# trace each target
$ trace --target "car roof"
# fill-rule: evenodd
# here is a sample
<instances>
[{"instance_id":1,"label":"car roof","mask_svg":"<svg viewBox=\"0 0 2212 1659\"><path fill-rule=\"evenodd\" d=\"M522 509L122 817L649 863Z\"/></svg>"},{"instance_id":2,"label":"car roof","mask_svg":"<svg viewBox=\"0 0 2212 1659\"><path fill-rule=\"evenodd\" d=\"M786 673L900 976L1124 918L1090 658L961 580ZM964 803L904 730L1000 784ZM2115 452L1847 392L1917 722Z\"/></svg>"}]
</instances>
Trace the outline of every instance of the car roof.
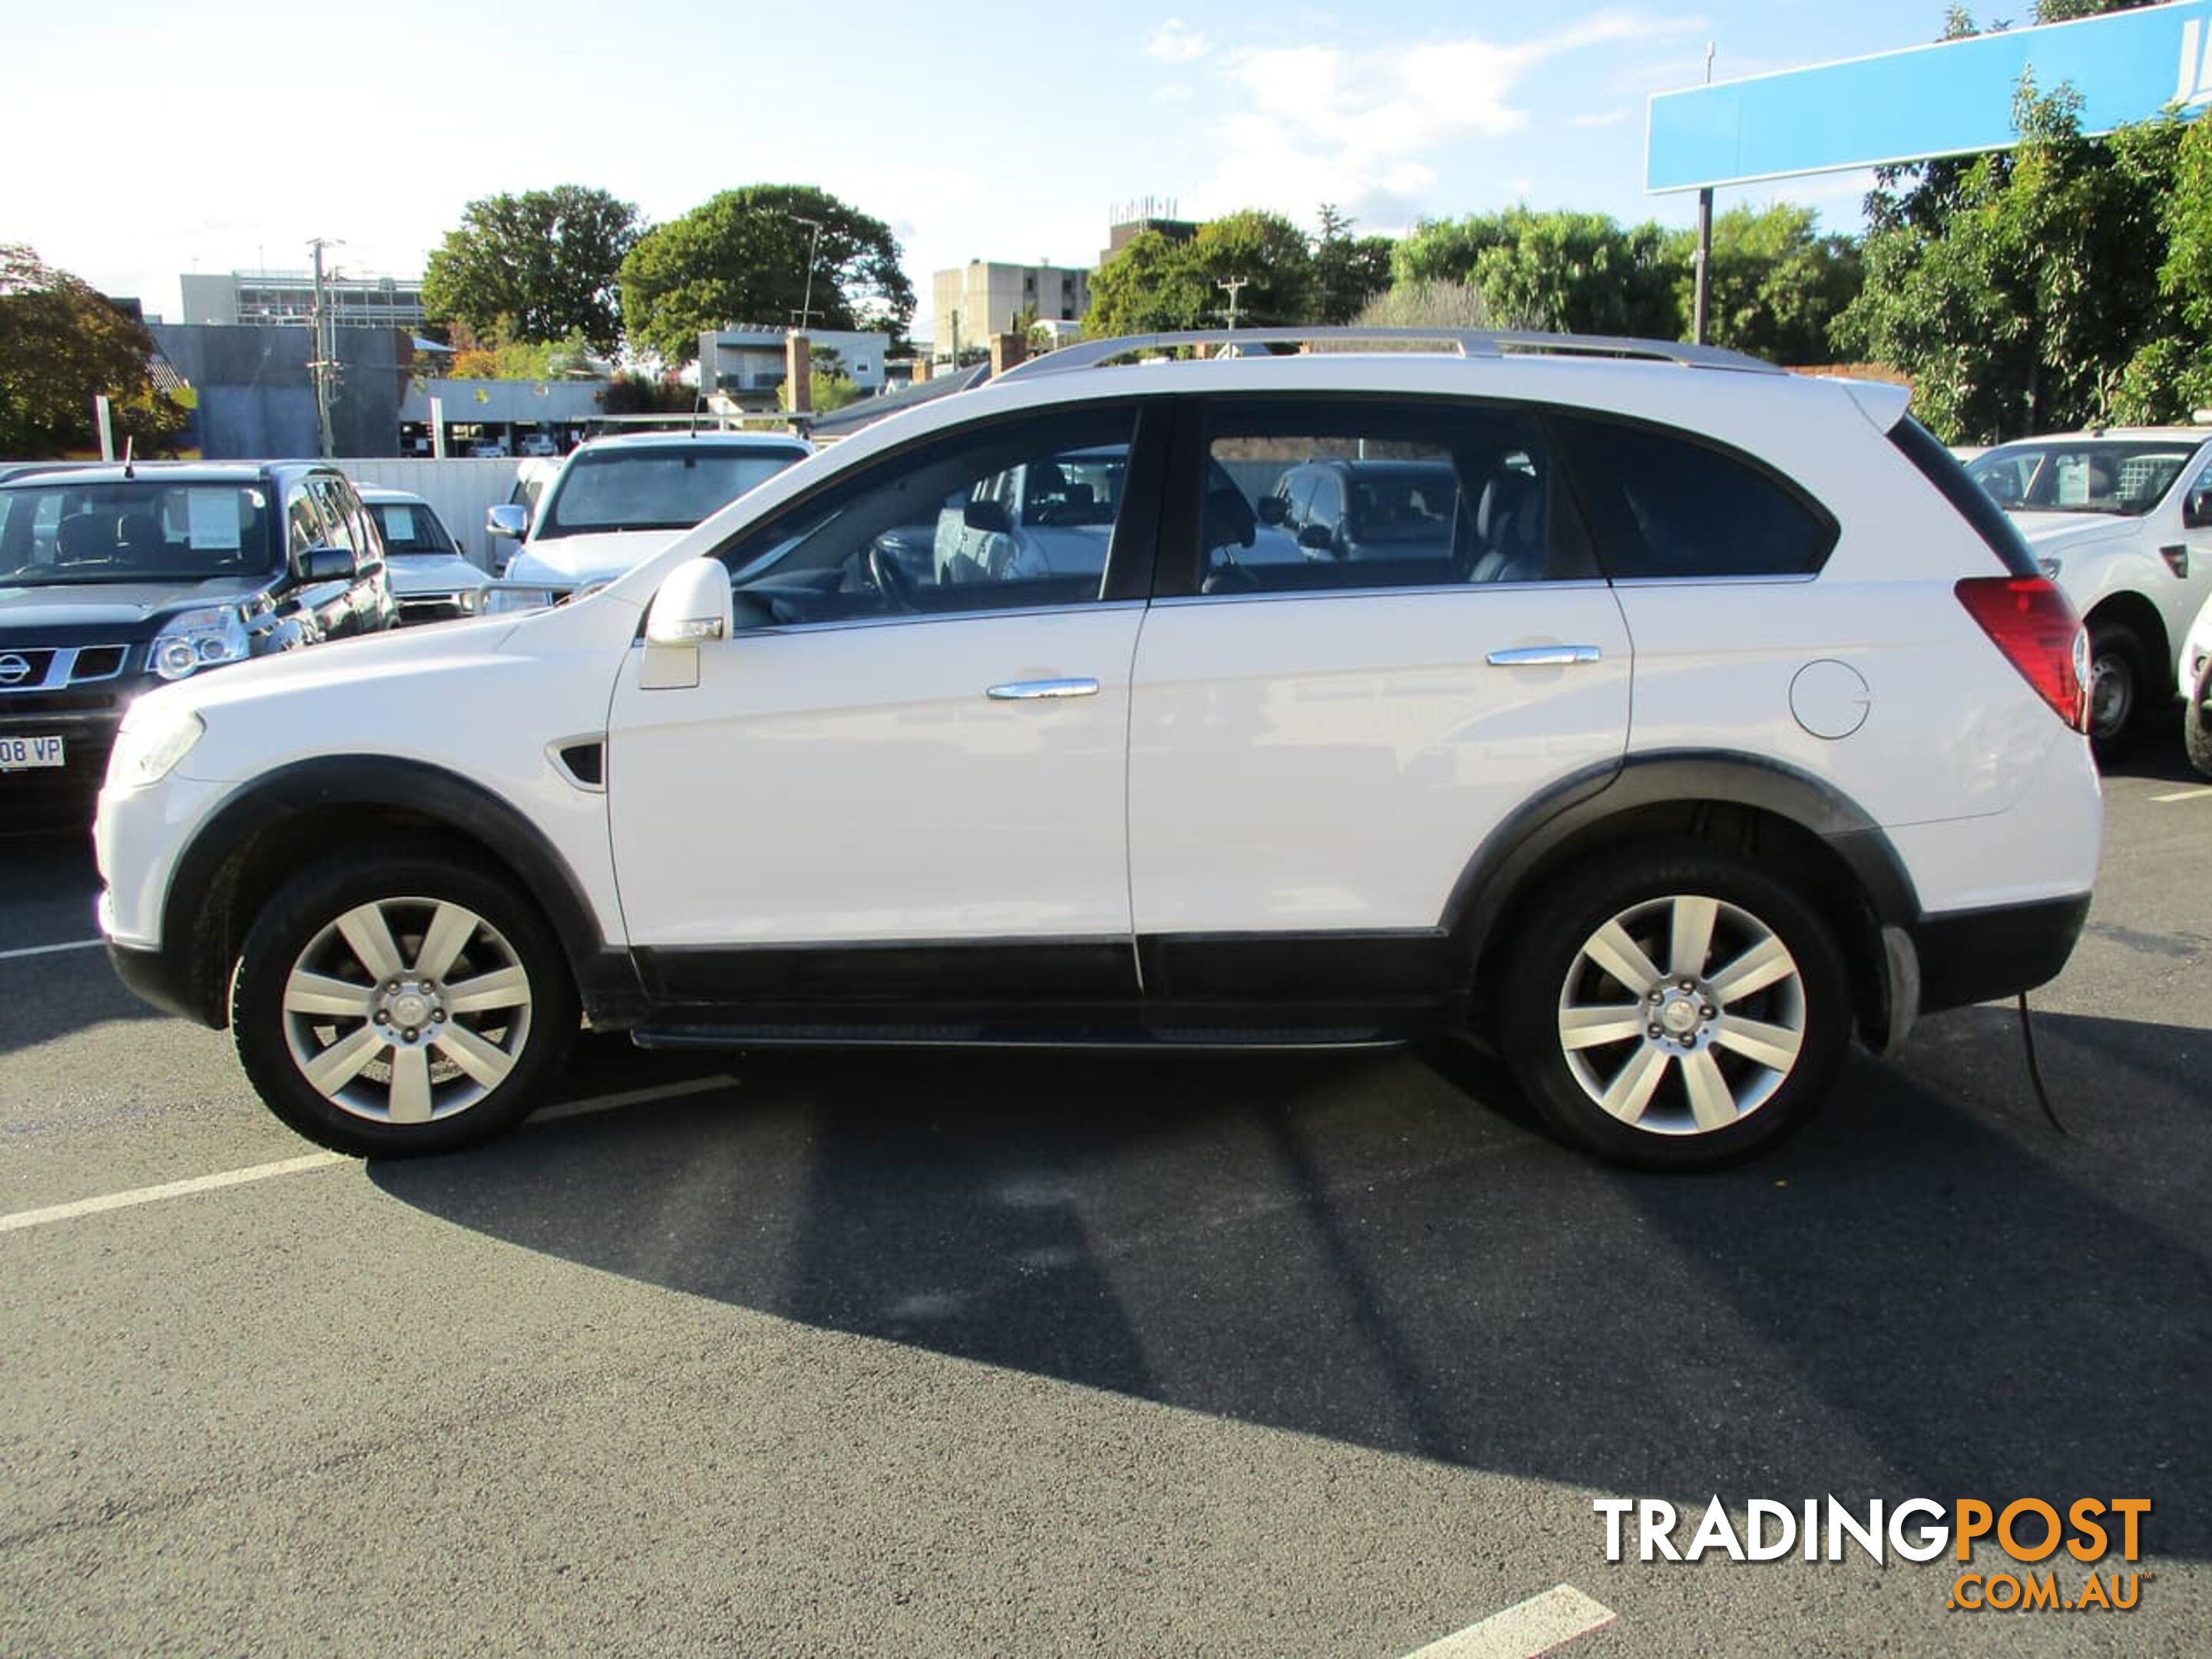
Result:
<instances>
[{"instance_id":1,"label":"car roof","mask_svg":"<svg viewBox=\"0 0 2212 1659\"><path fill-rule=\"evenodd\" d=\"M413 492L384 486L356 484L356 493L365 504L408 504L428 507L430 504L423 496Z\"/></svg>"},{"instance_id":2,"label":"car roof","mask_svg":"<svg viewBox=\"0 0 2212 1659\"><path fill-rule=\"evenodd\" d=\"M2112 427L2089 430L2040 434L2010 440L1995 447L2009 447L2018 445L2060 443L2076 444L2120 441L2166 442L2195 446L2212 441L2212 426L2148 426L2145 427Z\"/></svg>"},{"instance_id":3,"label":"car roof","mask_svg":"<svg viewBox=\"0 0 2212 1659\"><path fill-rule=\"evenodd\" d=\"M736 433L717 430L658 429L651 431L610 434L588 440L571 453L599 453L626 448L665 447L691 443L736 450L757 449L803 455L811 452L812 447L794 434L768 433Z\"/></svg>"},{"instance_id":4,"label":"car roof","mask_svg":"<svg viewBox=\"0 0 2212 1659\"><path fill-rule=\"evenodd\" d=\"M337 468L326 462L300 460L295 461L191 462L139 461L127 468L121 463L56 465L47 470L19 473L0 483L0 489L26 486L58 477L75 484L136 483L249 484L280 477L316 472L343 477Z\"/></svg>"}]
</instances>

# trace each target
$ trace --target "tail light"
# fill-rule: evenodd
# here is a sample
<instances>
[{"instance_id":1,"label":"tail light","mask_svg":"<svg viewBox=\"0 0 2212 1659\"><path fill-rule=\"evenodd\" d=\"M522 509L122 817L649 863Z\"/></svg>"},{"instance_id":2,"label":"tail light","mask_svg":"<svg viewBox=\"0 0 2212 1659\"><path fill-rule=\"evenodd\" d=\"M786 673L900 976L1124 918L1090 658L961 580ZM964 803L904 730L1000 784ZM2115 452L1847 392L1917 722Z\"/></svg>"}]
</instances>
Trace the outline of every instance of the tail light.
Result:
<instances>
[{"instance_id":1,"label":"tail light","mask_svg":"<svg viewBox=\"0 0 2212 1659\"><path fill-rule=\"evenodd\" d=\"M1961 604L2011 664L2070 727L2083 733L2088 730L2087 635L2081 621L2063 593L2046 577L1989 576L1959 580L1954 589Z\"/></svg>"}]
</instances>

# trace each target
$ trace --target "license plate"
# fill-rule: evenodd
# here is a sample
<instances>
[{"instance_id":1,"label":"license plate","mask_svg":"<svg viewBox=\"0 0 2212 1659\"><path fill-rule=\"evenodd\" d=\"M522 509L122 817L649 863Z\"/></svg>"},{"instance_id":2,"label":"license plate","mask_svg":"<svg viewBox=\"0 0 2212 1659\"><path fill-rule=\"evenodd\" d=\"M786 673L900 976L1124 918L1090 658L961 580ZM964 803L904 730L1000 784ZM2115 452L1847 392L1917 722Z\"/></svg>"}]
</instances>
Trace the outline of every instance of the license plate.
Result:
<instances>
[{"instance_id":1,"label":"license plate","mask_svg":"<svg viewBox=\"0 0 2212 1659\"><path fill-rule=\"evenodd\" d=\"M16 770L42 768L58 768L64 765L64 740L60 735L0 735L0 770Z\"/></svg>"}]
</instances>

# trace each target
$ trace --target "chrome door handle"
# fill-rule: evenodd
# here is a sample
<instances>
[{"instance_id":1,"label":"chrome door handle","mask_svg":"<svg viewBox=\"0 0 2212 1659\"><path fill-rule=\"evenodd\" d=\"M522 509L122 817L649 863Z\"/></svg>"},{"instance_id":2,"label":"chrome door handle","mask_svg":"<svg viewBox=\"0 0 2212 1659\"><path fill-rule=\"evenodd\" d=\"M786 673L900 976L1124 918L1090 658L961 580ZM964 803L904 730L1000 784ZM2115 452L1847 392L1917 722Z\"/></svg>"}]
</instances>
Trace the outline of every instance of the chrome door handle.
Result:
<instances>
[{"instance_id":1,"label":"chrome door handle","mask_svg":"<svg viewBox=\"0 0 2212 1659\"><path fill-rule=\"evenodd\" d=\"M1068 678L1007 683L989 686L986 695L992 700L1007 701L1066 698L1097 695L1100 688L1096 678Z\"/></svg>"},{"instance_id":2,"label":"chrome door handle","mask_svg":"<svg viewBox=\"0 0 2212 1659\"><path fill-rule=\"evenodd\" d=\"M1595 663L1601 659L1601 651L1597 646L1583 644L1526 647L1490 651L1485 659L1491 666L1551 666Z\"/></svg>"}]
</instances>

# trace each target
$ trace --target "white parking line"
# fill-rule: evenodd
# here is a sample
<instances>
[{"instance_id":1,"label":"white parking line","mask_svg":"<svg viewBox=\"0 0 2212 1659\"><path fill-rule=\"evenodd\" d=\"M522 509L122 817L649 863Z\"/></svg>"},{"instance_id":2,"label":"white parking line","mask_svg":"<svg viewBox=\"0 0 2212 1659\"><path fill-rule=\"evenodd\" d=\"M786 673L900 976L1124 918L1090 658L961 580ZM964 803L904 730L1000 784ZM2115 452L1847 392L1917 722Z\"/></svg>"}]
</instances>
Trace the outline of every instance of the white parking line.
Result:
<instances>
[{"instance_id":1,"label":"white parking line","mask_svg":"<svg viewBox=\"0 0 2212 1659\"><path fill-rule=\"evenodd\" d=\"M360 1161L348 1155L326 1152L0 1216L0 1234L33 1227ZM531 1124L557 1121L653 1101L680 1097L735 1085L735 1079L725 1074L557 1103L533 1115Z\"/></svg>"},{"instance_id":2,"label":"white parking line","mask_svg":"<svg viewBox=\"0 0 2212 1659\"><path fill-rule=\"evenodd\" d=\"M2149 797L2153 803L2160 804L2201 799L2212 799L2212 787L2196 787Z\"/></svg>"},{"instance_id":3,"label":"white parking line","mask_svg":"<svg viewBox=\"0 0 2212 1659\"><path fill-rule=\"evenodd\" d=\"M0 960L29 957L55 953L101 948L105 943L105 939L85 940L0 951Z\"/></svg>"},{"instance_id":4,"label":"white parking line","mask_svg":"<svg viewBox=\"0 0 2212 1659\"><path fill-rule=\"evenodd\" d=\"M356 1161L337 1152L323 1152L1 1216L0 1232L7 1232L117 1209L138 1206Z\"/></svg>"},{"instance_id":5,"label":"white parking line","mask_svg":"<svg viewBox=\"0 0 2212 1659\"><path fill-rule=\"evenodd\" d=\"M1407 1659L1537 1659L1615 1621L1619 1615L1570 1585L1562 1584L1419 1649Z\"/></svg>"}]
</instances>

